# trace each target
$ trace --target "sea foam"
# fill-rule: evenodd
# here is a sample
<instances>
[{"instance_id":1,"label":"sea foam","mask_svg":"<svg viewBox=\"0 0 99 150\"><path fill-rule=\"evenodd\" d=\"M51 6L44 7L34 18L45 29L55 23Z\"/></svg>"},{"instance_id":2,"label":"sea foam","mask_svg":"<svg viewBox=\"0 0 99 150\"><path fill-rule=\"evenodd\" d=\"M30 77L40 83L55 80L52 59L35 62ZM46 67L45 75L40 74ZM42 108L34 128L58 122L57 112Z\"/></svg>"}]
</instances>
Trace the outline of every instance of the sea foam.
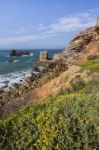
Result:
<instances>
[{"instance_id":1,"label":"sea foam","mask_svg":"<svg viewBox=\"0 0 99 150\"><path fill-rule=\"evenodd\" d=\"M0 75L0 89L8 90L14 87L14 84L17 84L15 83L20 84L25 84L25 79L30 76L31 76L31 70L22 70L24 71L19 71L15 72L2 75Z\"/></svg>"}]
</instances>

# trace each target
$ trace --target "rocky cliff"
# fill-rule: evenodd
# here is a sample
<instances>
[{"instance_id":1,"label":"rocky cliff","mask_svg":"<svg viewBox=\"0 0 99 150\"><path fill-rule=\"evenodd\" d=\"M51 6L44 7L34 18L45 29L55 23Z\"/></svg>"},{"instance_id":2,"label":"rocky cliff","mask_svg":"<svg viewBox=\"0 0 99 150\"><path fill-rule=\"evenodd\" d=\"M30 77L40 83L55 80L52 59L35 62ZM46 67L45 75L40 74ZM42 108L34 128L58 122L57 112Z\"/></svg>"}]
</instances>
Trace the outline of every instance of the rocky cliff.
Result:
<instances>
[{"instance_id":1,"label":"rocky cliff","mask_svg":"<svg viewBox=\"0 0 99 150\"><path fill-rule=\"evenodd\" d=\"M97 18L97 22L95 26L93 27L87 28L85 31L81 32L75 36L69 44L68 46L61 55L61 57L59 53L59 57L56 58L61 59L63 60L67 62L65 63L69 63L80 62L78 61L82 62L86 60L87 59L92 59L99 56L99 27L98 22L99 22Z\"/></svg>"}]
</instances>

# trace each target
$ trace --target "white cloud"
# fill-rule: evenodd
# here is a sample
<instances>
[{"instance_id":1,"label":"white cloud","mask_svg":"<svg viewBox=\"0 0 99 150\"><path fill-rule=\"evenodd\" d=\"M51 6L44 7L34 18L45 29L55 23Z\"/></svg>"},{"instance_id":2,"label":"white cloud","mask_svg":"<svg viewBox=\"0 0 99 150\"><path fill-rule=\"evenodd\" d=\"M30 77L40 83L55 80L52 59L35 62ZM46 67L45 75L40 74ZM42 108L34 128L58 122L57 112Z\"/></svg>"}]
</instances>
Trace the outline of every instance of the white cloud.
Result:
<instances>
[{"instance_id":1,"label":"white cloud","mask_svg":"<svg viewBox=\"0 0 99 150\"><path fill-rule=\"evenodd\" d=\"M36 40L42 40L55 36L60 36L60 33L64 33L76 31L80 31L80 30L90 26L94 25L96 21L96 18L99 12L99 9L92 9L94 10L89 10L88 12L76 14L75 15L71 15L60 18L56 21L52 23L47 26L44 25L40 23L35 29L31 23L29 23L25 28L24 26L13 32L15 33L14 36L6 38L0 38L0 46L17 44L20 43L32 42Z\"/></svg>"},{"instance_id":2,"label":"white cloud","mask_svg":"<svg viewBox=\"0 0 99 150\"><path fill-rule=\"evenodd\" d=\"M26 36L11 37L5 38L0 38L0 46L4 46L5 44L5 46L15 44L23 43L30 42L34 42L36 40L43 40L50 37L57 36L54 34L50 34L52 35L47 34L49 35L40 35L34 36L36 35L32 36L30 35L29 37L28 35Z\"/></svg>"},{"instance_id":3,"label":"white cloud","mask_svg":"<svg viewBox=\"0 0 99 150\"><path fill-rule=\"evenodd\" d=\"M8 44L6 45L10 44L8 45L13 44L22 43L36 40L38 39L38 36L20 36L18 37L12 37L4 38L0 39L0 45Z\"/></svg>"},{"instance_id":4,"label":"white cloud","mask_svg":"<svg viewBox=\"0 0 99 150\"><path fill-rule=\"evenodd\" d=\"M91 26L95 24L96 18L97 15L93 14L90 12L84 12L86 13L81 13L74 15L72 15L58 19L56 23L53 23L48 26L48 31L44 32L47 34L56 33L66 32L77 31L77 30L85 28Z\"/></svg>"}]
</instances>

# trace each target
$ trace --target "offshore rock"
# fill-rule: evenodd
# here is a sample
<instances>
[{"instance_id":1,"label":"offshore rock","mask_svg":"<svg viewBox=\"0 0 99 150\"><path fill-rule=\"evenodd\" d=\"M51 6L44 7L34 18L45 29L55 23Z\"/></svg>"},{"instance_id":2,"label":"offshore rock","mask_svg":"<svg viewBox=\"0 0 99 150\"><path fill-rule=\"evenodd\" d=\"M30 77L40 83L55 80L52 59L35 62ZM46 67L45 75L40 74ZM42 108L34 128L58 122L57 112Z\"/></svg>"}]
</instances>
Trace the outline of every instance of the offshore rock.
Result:
<instances>
[{"instance_id":1,"label":"offshore rock","mask_svg":"<svg viewBox=\"0 0 99 150\"><path fill-rule=\"evenodd\" d=\"M20 56L29 55L31 54L27 51L20 51L12 50L9 55L10 56Z\"/></svg>"}]
</instances>

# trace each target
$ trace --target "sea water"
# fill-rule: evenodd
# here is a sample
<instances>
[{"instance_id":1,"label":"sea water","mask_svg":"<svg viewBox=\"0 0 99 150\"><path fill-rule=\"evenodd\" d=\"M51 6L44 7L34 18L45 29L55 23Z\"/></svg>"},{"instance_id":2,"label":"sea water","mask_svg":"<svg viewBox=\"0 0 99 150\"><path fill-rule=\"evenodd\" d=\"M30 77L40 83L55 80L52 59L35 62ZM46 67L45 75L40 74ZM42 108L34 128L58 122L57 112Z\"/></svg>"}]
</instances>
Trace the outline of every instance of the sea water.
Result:
<instances>
[{"instance_id":1,"label":"sea water","mask_svg":"<svg viewBox=\"0 0 99 150\"><path fill-rule=\"evenodd\" d=\"M34 64L38 61L39 57L39 54L41 50L27 50L25 51L29 51L30 55L28 56L23 56L21 57L17 56L15 57L9 56L10 50L0 50L0 89L8 90L9 89L12 87L13 87L14 84L18 83L23 84L25 80L25 78L30 76L31 74L32 69ZM58 49L54 49L52 50L48 50L49 56L51 59L53 55L53 54L57 53L63 50Z\"/></svg>"}]
</instances>

